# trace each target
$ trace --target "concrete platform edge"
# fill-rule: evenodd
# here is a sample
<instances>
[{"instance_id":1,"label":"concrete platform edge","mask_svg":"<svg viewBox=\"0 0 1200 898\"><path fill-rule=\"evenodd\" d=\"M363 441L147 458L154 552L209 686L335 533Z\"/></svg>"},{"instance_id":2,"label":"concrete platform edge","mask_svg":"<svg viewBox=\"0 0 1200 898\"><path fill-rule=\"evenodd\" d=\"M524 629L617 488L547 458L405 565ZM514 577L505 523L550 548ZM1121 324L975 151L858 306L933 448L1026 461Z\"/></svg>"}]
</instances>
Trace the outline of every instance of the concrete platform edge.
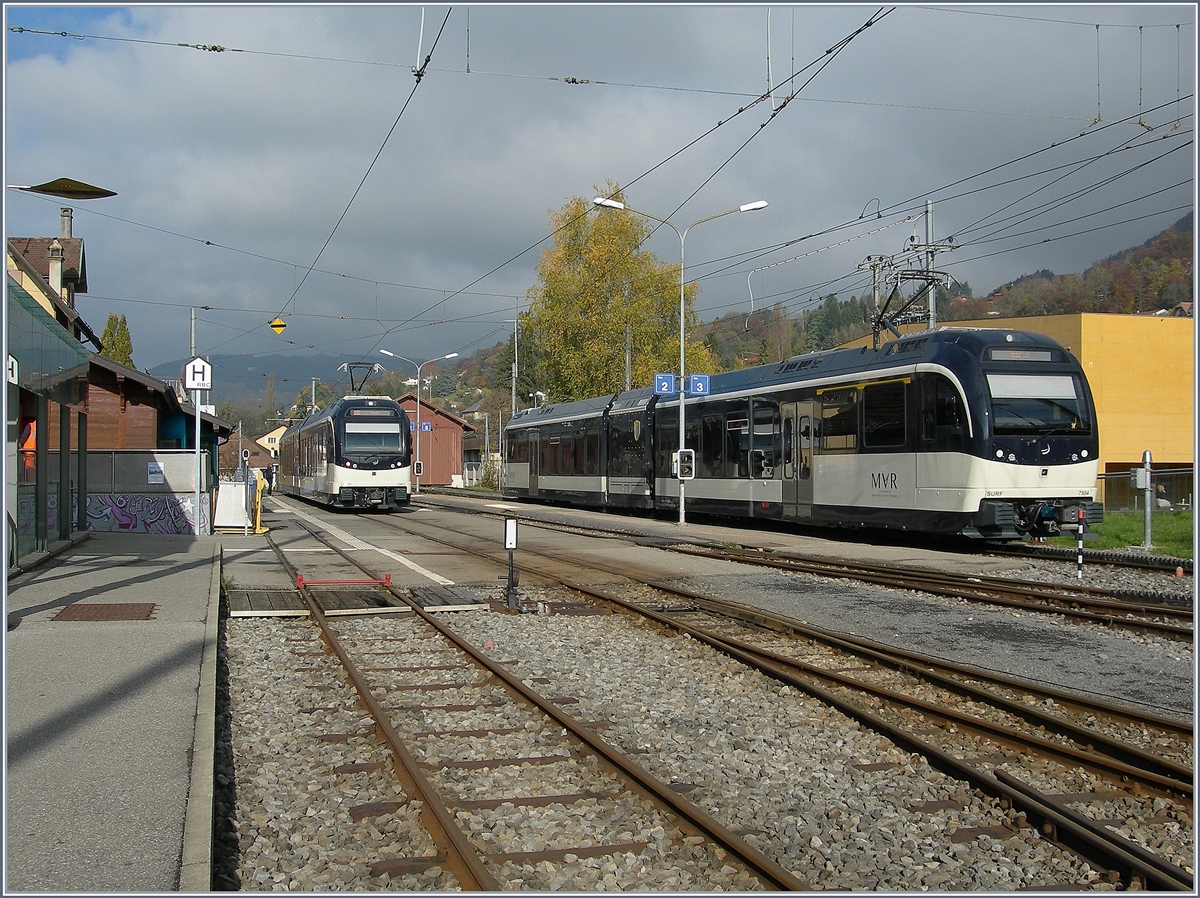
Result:
<instances>
[{"instance_id":1,"label":"concrete platform edge","mask_svg":"<svg viewBox=\"0 0 1200 898\"><path fill-rule=\"evenodd\" d=\"M221 544L214 544L214 558L210 578L210 590L199 684L189 792L185 814L179 891L184 892L211 892L212 850L212 836L214 805L215 717L220 601L223 554Z\"/></svg>"}]
</instances>

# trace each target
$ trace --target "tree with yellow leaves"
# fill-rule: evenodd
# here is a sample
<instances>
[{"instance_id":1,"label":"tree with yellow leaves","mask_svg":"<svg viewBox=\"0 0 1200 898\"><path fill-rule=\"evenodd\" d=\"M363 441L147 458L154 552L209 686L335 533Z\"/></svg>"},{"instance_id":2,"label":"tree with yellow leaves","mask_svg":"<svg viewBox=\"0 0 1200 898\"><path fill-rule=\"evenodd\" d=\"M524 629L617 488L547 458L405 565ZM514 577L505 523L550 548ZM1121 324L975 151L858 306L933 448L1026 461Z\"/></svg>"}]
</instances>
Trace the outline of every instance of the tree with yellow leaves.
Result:
<instances>
[{"instance_id":1,"label":"tree with yellow leaves","mask_svg":"<svg viewBox=\"0 0 1200 898\"><path fill-rule=\"evenodd\" d=\"M624 390L628 341L632 388L651 386L655 372L679 372L679 263L665 263L653 253L639 248L653 228L643 217L630 212L595 208L590 200L575 196L550 217L555 243L541 255L536 284L527 292L528 310L521 314L521 367L534 373L532 379L552 403L618 392ZM686 343L687 373L715 371L715 360L702 342ZM696 318L692 305L699 288L694 282L685 287L687 333L695 332ZM611 183L599 194L623 202L621 191Z\"/></svg>"}]
</instances>

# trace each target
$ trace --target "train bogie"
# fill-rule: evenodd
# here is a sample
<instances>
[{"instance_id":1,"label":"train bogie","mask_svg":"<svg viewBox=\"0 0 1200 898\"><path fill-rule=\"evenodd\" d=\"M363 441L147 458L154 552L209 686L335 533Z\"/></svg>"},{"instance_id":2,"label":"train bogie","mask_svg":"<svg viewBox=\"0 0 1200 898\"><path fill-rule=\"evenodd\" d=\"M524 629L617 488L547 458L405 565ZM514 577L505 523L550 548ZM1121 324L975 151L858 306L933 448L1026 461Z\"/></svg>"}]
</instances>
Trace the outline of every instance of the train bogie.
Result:
<instances>
[{"instance_id":1,"label":"train bogie","mask_svg":"<svg viewBox=\"0 0 1200 898\"><path fill-rule=\"evenodd\" d=\"M1095 499L1098 447L1091 394L1077 360L1047 337L1010 331L948 328L889 343L878 350L841 350L810 354L781 363L711 377L709 395L686 400L684 444L695 457L684 491L687 508L695 513L1008 539L1049 534L1103 518ZM530 410L516 415L506 428L505 494L512 497L616 508L679 509L679 400L645 390Z\"/></svg>"}]
</instances>

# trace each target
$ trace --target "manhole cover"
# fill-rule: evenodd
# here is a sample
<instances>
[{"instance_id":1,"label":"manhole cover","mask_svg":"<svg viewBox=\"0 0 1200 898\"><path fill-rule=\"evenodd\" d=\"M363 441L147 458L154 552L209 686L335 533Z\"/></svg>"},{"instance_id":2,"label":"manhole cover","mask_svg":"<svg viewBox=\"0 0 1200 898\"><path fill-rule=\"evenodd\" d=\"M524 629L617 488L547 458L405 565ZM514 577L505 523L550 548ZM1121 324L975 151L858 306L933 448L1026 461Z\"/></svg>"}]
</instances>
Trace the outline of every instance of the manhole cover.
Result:
<instances>
[{"instance_id":1,"label":"manhole cover","mask_svg":"<svg viewBox=\"0 0 1200 898\"><path fill-rule=\"evenodd\" d=\"M70 604L51 619L58 621L131 621L151 619L158 606L153 603L87 603L78 602Z\"/></svg>"}]
</instances>

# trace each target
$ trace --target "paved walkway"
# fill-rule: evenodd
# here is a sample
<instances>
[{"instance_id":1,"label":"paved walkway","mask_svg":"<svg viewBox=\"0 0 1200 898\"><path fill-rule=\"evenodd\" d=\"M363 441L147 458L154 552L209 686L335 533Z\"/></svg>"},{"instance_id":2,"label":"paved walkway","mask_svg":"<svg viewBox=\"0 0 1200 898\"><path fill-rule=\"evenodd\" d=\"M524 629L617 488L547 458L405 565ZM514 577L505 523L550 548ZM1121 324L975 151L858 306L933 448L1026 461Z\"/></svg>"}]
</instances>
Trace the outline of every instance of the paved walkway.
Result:
<instances>
[{"instance_id":1,"label":"paved walkway","mask_svg":"<svg viewBox=\"0 0 1200 898\"><path fill-rule=\"evenodd\" d=\"M5 650L6 754L6 859L4 891L207 891L209 883L216 648L221 565L219 538L97 532L41 565L8 581L8 630ZM144 611L155 606L149 620L54 620L65 608L89 618Z\"/></svg>"}]
</instances>

